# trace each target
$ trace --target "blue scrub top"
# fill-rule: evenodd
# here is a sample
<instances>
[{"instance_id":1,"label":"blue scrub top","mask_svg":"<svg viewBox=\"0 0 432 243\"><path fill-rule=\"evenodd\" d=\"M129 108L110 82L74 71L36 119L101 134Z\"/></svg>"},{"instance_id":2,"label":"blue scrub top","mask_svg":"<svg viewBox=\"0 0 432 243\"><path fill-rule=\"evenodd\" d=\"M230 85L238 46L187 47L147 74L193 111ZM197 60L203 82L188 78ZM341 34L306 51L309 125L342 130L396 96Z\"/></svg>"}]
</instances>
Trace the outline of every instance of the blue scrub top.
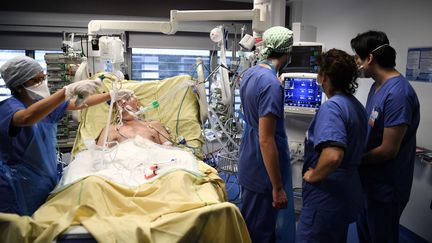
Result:
<instances>
[{"instance_id":1,"label":"blue scrub top","mask_svg":"<svg viewBox=\"0 0 432 243\"><path fill-rule=\"evenodd\" d=\"M354 96L340 93L337 93L323 104L315 116L308 130L305 146L305 160L303 170L303 174L307 171L309 167L315 168L318 162L323 146L336 146L344 149L344 156L339 167L326 178L320 182L311 184L303 181L303 201L304 207L309 208L335 210L346 210L347 219L351 221L355 218L362 203L362 196L361 185L358 170L366 144L367 128L367 115L363 106Z\"/></svg>"},{"instance_id":2,"label":"blue scrub top","mask_svg":"<svg viewBox=\"0 0 432 243\"><path fill-rule=\"evenodd\" d=\"M368 124L368 135L367 152L377 147L382 143L384 128L405 124L409 126L404 136L398 153L395 159L382 164L376 165L361 166L360 174L366 191L369 196L376 200L384 202L403 201L408 202L412 183L415 157L416 141L416 133L420 119L419 101L414 90L407 80L401 75L391 78L384 82L380 89L376 92L376 83L373 84L369 93L366 108L369 117Z\"/></svg>"},{"instance_id":3,"label":"blue scrub top","mask_svg":"<svg viewBox=\"0 0 432 243\"><path fill-rule=\"evenodd\" d=\"M15 112L26 108L26 105L14 97L12 97L0 102L0 159L11 173L11 185L16 195L21 213L29 215L41 205L45 200L49 193L54 187L58 180L56 150L56 124L60 120L69 104L69 101L65 102L55 109L47 116L32 126L20 127L16 127L12 125L12 119Z\"/></svg>"},{"instance_id":4,"label":"blue scrub top","mask_svg":"<svg viewBox=\"0 0 432 243\"><path fill-rule=\"evenodd\" d=\"M240 148L239 163L239 181L242 186L252 191L260 193L271 192L272 186L263 161L259 147L258 134L258 124L259 118L268 114L272 114L277 117L276 129L276 133L275 137L278 150L280 171L284 184L290 174L290 168L289 153L286 134L284 126L284 90L274 71L256 64L245 73L240 83L240 96L243 109L245 122L247 123Z\"/></svg>"}]
</instances>

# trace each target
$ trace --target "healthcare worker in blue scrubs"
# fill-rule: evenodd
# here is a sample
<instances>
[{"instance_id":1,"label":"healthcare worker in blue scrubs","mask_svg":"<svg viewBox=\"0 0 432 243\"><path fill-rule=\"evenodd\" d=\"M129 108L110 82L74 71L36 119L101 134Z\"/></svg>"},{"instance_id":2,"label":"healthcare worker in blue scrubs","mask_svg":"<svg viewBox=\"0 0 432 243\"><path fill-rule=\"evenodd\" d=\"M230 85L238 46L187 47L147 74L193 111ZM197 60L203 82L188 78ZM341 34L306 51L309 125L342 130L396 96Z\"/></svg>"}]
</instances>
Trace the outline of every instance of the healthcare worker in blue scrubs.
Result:
<instances>
[{"instance_id":1,"label":"healthcare worker in blue scrubs","mask_svg":"<svg viewBox=\"0 0 432 243\"><path fill-rule=\"evenodd\" d=\"M289 153L284 124L284 89L278 78L278 71L288 64L293 43L293 31L278 25L265 31L263 37L260 63L246 71L240 82L240 95L246 124L240 149L238 175L242 190L241 196L243 205L241 211L247 225L252 241L256 243L277 242L295 242L295 221L293 201L291 173Z\"/></svg>"},{"instance_id":2,"label":"healthcare worker in blue scrubs","mask_svg":"<svg viewBox=\"0 0 432 243\"><path fill-rule=\"evenodd\" d=\"M31 215L40 205L44 203L48 195L58 182L59 177L57 169L56 146L56 125L66 110L75 110L101 103L110 99L110 93L95 95L89 97L82 106L76 108L73 96L80 95L85 97L95 92L101 81L85 80L68 85L51 95L50 94L42 67L34 59L24 56L19 56L7 61L0 69L0 73L7 87L11 90L12 96L0 102L0 213L15 213L21 215Z\"/></svg>"},{"instance_id":3,"label":"healthcare worker in blue scrubs","mask_svg":"<svg viewBox=\"0 0 432 243\"><path fill-rule=\"evenodd\" d=\"M378 31L369 31L358 35L350 41L355 54L356 61L366 78L371 78L375 81L372 86L369 93L366 106L368 117L368 139L367 148L360 169L360 173L366 196L364 207L357 222L357 227L360 241L372 243L398 242L399 232L399 219L409 199L413 177L416 143L416 133L420 119L419 101L414 90L407 80L395 68L396 53L385 33Z\"/></svg>"},{"instance_id":4,"label":"healthcare worker in blue scrubs","mask_svg":"<svg viewBox=\"0 0 432 243\"><path fill-rule=\"evenodd\" d=\"M326 243L346 243L349 224L355 221L362 204L362 189L358 170L366 143L367 129L367 116L363 105L353 96L358 86L356 82L357 76L357 67L353 57L345 52L337 49L332 49L318 57L319 70L317 82L321 85L328 99L317 112L309 127L305 144L302 196L303 204L297 230L297 243L317 242Z\"/></svg>"}]
</instances>

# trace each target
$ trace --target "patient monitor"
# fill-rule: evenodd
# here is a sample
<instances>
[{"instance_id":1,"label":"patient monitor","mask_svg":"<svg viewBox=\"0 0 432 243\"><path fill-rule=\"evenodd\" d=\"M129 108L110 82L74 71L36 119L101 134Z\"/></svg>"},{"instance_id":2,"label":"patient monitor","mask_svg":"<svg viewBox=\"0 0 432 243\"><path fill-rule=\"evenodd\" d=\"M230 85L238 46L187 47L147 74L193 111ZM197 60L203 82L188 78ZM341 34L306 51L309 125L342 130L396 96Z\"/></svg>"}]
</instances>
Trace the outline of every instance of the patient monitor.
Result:
<instances>
[{"instance_id":1,"label":"patient monitor","mask_svg":"<svg viewBox=\"0 0 432 243\"><path fill-rule=\"evenodd\" d=\"M318 65L317 61L319 56L324 49L323 43L311 42L294 42L291 53L291 62L281 71L284 73L300 72L301 73L318 73Z\"/></svg>"},{"instance_id":2,"label":"patient monitor","mask_svg":"<svg viewBox=\"0 0 432 243\"><path fill-rule=\"evenodd\" d=\"M284 73L280 76L283 78L285 84L284 88L285 96L285 112L290 113L297 114L310 115L314 115L318 109L325 100L325 95L322 90L317 83L317 73Z\"/></svg>"},{"instance_id":3,"label":"patient monitor","mask_svg":"<svg viewBox=\"0 0 432 243\"><path fill-rule=\"evenodd\" d=\"M298 115L314 115L318 109L325 100L325 95L320 87L316 84L318 69L318 58L324 48L323 43L311 42L294 42L294 43L291 53L291 63L282 70L281 78L285 81L285 85L284 89L285 93L285 111L287 114Z\"/></svg>"}]
</instances>

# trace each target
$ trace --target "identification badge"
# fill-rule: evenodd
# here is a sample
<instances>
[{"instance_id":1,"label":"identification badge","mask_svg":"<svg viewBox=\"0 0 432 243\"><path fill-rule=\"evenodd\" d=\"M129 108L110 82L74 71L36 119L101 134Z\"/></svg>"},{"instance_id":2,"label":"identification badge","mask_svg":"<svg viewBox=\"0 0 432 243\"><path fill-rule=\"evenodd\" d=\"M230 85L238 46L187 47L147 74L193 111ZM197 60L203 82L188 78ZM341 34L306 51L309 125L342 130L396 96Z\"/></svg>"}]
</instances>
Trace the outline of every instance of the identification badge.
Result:
<instances>
[{"instance_id":1,"label":"identification badge","mask_svg":"<svg viewBox=\"0 0 432 243\"><path fill-rule=\"evenodd\" d=\"M369 117L368 124L372 127L373 127L376 119L378 118L379 114L378 107L374 107Z\"/></svg>"}]
</instances>

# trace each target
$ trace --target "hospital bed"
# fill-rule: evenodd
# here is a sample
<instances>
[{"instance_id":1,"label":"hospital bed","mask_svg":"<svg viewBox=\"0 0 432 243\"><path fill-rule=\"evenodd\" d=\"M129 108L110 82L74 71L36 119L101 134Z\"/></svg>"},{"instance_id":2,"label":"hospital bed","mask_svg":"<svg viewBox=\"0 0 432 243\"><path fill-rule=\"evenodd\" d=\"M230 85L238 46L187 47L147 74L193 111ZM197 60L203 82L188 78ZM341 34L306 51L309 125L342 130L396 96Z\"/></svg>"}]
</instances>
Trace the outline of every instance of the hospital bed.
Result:
<instances>
[{"instance_id":1,"label":"hospital bed","mask_svg":"<svg viewBox=\"0 0 432 243\"><path fill-rule=\"evenodd\" d=\"M246 225L237 207L228 202L224 182L217 174L216 170L201 161L201 147L203 143L199 113L199 105L192 88L185 84L192 79L188 76L179 76L159 81L142 82L122 81L120 87L134 90L142 105L157 100L160 106L145 113L146 118L157 119L167 127L175 139L183 142L181 148L191 152L198 158L197 167L200 173L192 173L186 170L173 170L150 182L132 188L117 184L101 176L88 176L50 195L46 203L37 210L32 217L4 214L0 214L0 238L2 242L52 242L58 238L58 242L87 242L91 239L101 242L250 242ZM100 104L83 111L72 155L77 157L86 150L84 140L97 138L100 132L106 124L109 108L109 104ZM104 79L104 84L98 92L107 92L113 87L109 79Z\"/></svg>"}]
</instances>

